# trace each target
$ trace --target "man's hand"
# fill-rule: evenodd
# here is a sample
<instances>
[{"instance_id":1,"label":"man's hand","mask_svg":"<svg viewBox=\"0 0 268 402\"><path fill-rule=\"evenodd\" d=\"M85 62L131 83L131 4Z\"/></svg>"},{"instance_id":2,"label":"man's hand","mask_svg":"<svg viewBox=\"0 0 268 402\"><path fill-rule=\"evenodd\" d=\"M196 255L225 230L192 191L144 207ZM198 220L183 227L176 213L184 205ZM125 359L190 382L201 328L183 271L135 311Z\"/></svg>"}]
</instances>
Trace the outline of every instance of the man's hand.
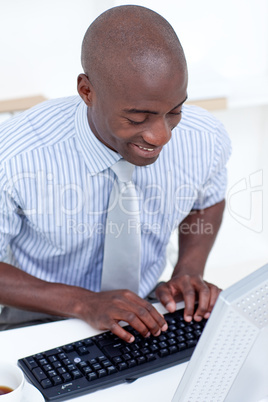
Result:
<instances>
[{"instance_id":1,"label":"man's hand","mask_svg":"<svg viewBox=\"0 0 268 402\"><path fill-rule=\"evenodd\" d=\"M192 276L185 274L181 275L173 276L172 279L167 282L160 285L156 290L156 295L160 301L169 312L175 311L176 307L176 302L184 300L185 304L184 318L188 323L193 319L196 321L200 321L204 318L209 318L211 312L216 302L218 296L221 290L216 286L203 280L200 275ZM195 313L194 313L196 301L198 302L198 306Z\"/></svg>"},{"instance_id":2,"label":"man's hand","mask_svg":"<svg viewBox=\"0 0 268 402\"><path fill-rule=\"evenodd\" d=\"M200 322L204 318L208 318L219 294L221 290L216 286L203 280L203 274L206 261L214 242L220 226L225 204L224 200L216 204L203 210L192 211L182 222L179 227L179 258L174 270L172 277L168 282L160 285L156 290L156 296L169 312L175 311L177 301L185 300L185 308L184 319L189 322L193 319ZM207 231L200 230L200 222L202 222L203 227L208 227ZM194 312L197 301L198 305L196 312Z\"/></svg>"},{"instance_id":3,"label":"man's hand","mask_svg":"<svg viewBox=\"0 0 268 402\"><path fill-rule=\"evenodd\" d=\"M86 321L96 328L103 330L109 330L127 342L133 342L135 337L119 325L119 321L124 321L128 323L143 336L147 337L151 335L156 336L160 335L161 332L167 330L167 324L162 314L158 313L156 309L148 302L144 300L129 290L116 290L97 293L89 292L88 299L83 302L84 307L81 311L80 318Z\"/></svg>"}]
</instances>

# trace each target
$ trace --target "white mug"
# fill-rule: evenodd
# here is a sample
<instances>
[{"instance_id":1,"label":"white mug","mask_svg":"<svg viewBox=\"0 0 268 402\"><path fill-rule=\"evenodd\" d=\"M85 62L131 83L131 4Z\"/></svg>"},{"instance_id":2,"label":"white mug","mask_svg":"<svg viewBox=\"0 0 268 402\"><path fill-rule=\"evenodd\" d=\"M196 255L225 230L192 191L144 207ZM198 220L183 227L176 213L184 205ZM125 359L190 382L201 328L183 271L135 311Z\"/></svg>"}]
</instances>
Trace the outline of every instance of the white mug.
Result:
<instances>
[{"instance_id":1,"label":"white mug","mask_svg":"<svg viewBox=\"0 0 268 402\"><path fill-rule=\"evenodd\" d=\"M22 394L24 383L24 376L22 372L18 366L8 363L0 362L0 387L7 387L12 389L12 391L6 394L0 395L0 402L20 402L22 399Z\"/></svg>"}]
</instances>

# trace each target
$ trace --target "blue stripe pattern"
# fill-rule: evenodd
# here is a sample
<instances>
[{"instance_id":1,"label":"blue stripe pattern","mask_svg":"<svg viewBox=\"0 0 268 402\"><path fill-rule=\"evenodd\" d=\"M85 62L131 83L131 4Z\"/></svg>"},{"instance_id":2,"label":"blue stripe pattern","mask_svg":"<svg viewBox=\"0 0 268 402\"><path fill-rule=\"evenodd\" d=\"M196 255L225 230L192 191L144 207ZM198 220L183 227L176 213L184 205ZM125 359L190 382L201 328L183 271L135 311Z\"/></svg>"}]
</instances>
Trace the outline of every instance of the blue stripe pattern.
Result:
<instances>
[{"instance_id":1,"label":"blue stripe pattern","mask_svg":"<svg viewBox=\"0 0 268 402\"><path fill-rule=\"evenodd\" d=\"M27 272L44 280L81 286L94 291L100 291L106 216L109 198L115 177L110 167L120 159L120 155L104 146L91 132L87 121L86 104L77 96L45 102L1 124L0 129L0 260L7 260ZM210 114L197 107L183 106L181 123L173 131L172 139L164 148L154 164L143 167L135 167L133 178L139 195L141 218L142 244L140 296L145 297L155 285L165 266L166 260L166 247L172 232L193 208L200 209L208 207L224 199L226 187L226 163L230 154L230 142L223 125Z\"/></svg>"}]
</instances>

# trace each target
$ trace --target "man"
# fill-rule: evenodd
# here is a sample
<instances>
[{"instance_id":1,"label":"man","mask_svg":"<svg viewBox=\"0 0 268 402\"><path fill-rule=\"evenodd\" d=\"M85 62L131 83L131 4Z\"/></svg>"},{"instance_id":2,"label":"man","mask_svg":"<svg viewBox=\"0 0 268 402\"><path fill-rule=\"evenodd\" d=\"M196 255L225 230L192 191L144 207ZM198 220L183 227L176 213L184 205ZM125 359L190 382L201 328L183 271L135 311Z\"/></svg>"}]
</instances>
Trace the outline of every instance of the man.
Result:
<instances>
[{"instance_id":1,"label":"man","mask_svg":"<svg viewBox=\"0 0 268 402\"><path fill-rule=\"evenodd\" d=\"M208 318L219 293L219 288L202 280L205 263L216 236L222 219L226 181L226 161L229 155L229 140L221 124L208 113L200 109L183 106L187 96L187 66L181 45L171 26L161 16L146 8L135 6L121 6L106 11L92 23L85 35L82 47L82 63L84 71L78 78L78 91L80 96L46 102L3 124L1 128L1 148L0 181L1 185L0 258L10 263L0 263L0 303L6 306L2 313L2 323L19 321L14 315L24 316L24 310L64 317L78 317L100 329L108 329L129 343L135 338L118 324L120 320L126 321L144 336L157 335L168 328L164 318L145 298L153 289L165 266L166 248L171 233L179 224L179 257L171 279L157 287L155 294L168 311L175 311L175 300L182 297L185 302L185 320ZM139 294L127 289L116 289L116 284L104 292L101 286L107 210L115 175L111 167L122 158L134 165L133 182L139 191L141 234L141 252ZM193 312L196 300L199 308Z\"/></svg>"}]
</instances>

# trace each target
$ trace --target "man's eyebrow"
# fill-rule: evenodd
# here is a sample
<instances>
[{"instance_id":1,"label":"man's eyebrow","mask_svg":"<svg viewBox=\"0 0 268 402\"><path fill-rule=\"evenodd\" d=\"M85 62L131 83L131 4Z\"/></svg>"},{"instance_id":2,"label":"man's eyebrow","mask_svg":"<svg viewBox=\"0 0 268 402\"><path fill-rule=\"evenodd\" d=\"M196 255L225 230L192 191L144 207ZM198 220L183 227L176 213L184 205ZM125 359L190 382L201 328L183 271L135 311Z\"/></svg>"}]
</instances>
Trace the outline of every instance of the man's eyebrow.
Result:
<instances>
[{"instance_id":1,"label":"man's eyebrow","mask_svg":"<svg viewBox=\"0 0 268 402\"><path fill-rule=\"evenodd\" d=\"M124 112L129 113L135 113L148 114L152 114L156 115L160 113L159 112L150 110L146 110L133 108L131 109L123 109ZM186 101L188 97L186 95L186 98L180 103L171 110L174 110L180 106Z\"/></svg>"}]
</instances>

